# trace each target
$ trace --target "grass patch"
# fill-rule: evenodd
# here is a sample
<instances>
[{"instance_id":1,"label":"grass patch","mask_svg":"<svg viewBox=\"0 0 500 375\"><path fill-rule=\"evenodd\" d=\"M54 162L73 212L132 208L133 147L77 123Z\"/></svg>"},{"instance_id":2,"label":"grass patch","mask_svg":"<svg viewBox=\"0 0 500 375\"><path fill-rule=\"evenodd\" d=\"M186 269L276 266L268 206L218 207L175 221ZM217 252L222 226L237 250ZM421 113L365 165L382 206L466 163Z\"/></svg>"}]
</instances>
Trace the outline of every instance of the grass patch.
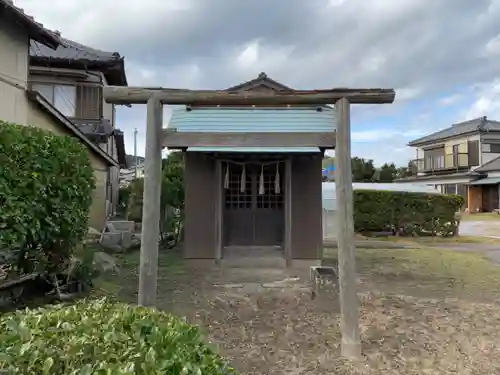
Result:
<instances>
[{"instance_id":1,"label":"grass patch","mask_svg":"<svg viewBox=\"0 0 500 375\"><path fill-rule=\"evenodd\" d=\"M500 244L500 239L487 237L471 236L440 237L411 237L390 236L386 237L380 237L372 238L371 240L383 241L393 243L418 247L433 246L438 246L441 244L449 245L456 244ZM369 238L363 239L369 241Z\"/></svg>"},{"instance_id":2,"label":"grass patch","mask_svg":"<svg viewBox=\"0 0 500 375\"><path fill-rule=\"evenodd\" d=\"M498 286L500 282L500 267L496 266L480 254L427 248L418 248L414 249L356 249L357 271L369 288L373 287L377 290L431 298L440 297L475 298L490 300L499 295ZM336 261L336 250L328 249L325 253L326 261Z\"/></svg>"},{"instance_id":3,"label":"grass patch","mask_svg":"<svg viewBox=\"0 0 500 375\"><path fill-rule=\"evenodd\" d=\"M127 253L114 255L116 260L119 271L115 273L107 273L100 276L94 282L94 296L105 296L113 298L126 302L136 302L137 293L140 258L140 252L138 250ZM180 252L176 250L169 250L159 249L158 270L159 282L164 274L173 277L183 275L185 272Z\"/></svg>"}]
</instances>

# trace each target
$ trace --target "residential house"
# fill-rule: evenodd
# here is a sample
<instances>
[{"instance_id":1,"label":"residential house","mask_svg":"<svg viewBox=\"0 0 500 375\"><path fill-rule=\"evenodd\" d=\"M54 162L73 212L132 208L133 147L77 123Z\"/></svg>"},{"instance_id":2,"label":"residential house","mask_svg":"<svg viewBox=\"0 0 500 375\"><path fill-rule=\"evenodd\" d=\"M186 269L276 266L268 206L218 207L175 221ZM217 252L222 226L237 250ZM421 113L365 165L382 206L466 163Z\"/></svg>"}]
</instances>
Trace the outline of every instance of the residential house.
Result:
<instances>
[{"instance_id":1,"label":"residential house","mask_svg":"<svg viewBox=\"0 0 500 375\"><path fill-rule=\"evenodd\" d=\"M8 0L0 0L0 51L1 55L0 62L0 118L5 121L22 124L27 124L30 103L26 93L28 77L28 51L30 38L37 41L48 49L54 49L61 43L58 37L33 20L20 9L16 7Z\"/></svg>"},{"instance_id":2,"label":"residential house","mask_svg":"<svg viewBox=\"0 0 500 375\"><path fill-rule=\"evenodd\" d=\"M489 120L486 116L455 124L450 127L409 142L409 146L416 148L416 159L413 161L417 168L417 175L399 180L397 182L421 182L435 186L442 192L448 194L457 194L463 196L466 202L465 209L472 212L492 211L499 208L500 174L500 121Z\"/></svg>"},{"instance_id":3,"label":"residential house","mask_svg":"<svg viewBox=\"0 0 500 375\"><path fill-rule=\"evenodd\" d=\"M45 49L53 51L64 43L57 35L46 29L9 0L0 0L0 120L16 123L22 125L31 125L52 131L57 134L75 136L88 148L97 183L90 215L90 225L98 228L103 226L106 219L106 197L105 184L107 172L111 166L118 168L118 163L103 150L91 142L71 121L40 94L29 90L29 56L30 40L34 41Z\"/></svg>"},{"instance_id":4,"label":"residential house","mask_svg":"<svg viewBox=\"0 0 500 375\"><path fill-rule=\"evenodd\" d=\"M118 53L101 51L64 38L59 36L63 43L54 50L35 40L31 40L30 51L29 81L31 89L40 93L94 143L107 153L112 158L118 161L118 166L110 166L107 172L106 185L107 216L113 216L116 212L118 199L120 168L126 168L126 162L123 132L116 128L116 109L114 105L106 103L103 98L102 89L104 85L126 86L127 82L124 65L124 59Z\"/></svg>"},{"instance_id":5,"label":"residential house","mask_svg":"<svg viewBox=\"0 0 500 375\"><path fill-rule=\"evenodd\" d=\"M136 165L135 165L128 169L121 169L120 172L120 187L127 187L135 178L140 179L144 178L144 164L143 162Z\"/></svg>"}]
</instances>

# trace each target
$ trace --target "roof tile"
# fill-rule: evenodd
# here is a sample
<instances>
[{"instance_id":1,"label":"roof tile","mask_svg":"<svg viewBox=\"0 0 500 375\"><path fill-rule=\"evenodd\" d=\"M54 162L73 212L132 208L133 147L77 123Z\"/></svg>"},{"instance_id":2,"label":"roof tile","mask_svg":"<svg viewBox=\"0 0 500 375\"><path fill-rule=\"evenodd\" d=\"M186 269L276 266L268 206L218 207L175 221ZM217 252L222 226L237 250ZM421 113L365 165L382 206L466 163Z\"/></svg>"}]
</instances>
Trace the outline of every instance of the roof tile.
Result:
<instances>
[{"instance_id":1,"label":"roof tile","mask_svg":"<svg viewBox=\"0 0 500 375\"><path fill-rule=\"evenodd\" d=\"M447 128L409 142L409 146L419 146L417 145L433 142L437 142L449 138L477 131L479 132L496 131L500 131L500 121L488 120L485 115L484 117L482 117L455 124Z\"/></svg>"}]
</instances>

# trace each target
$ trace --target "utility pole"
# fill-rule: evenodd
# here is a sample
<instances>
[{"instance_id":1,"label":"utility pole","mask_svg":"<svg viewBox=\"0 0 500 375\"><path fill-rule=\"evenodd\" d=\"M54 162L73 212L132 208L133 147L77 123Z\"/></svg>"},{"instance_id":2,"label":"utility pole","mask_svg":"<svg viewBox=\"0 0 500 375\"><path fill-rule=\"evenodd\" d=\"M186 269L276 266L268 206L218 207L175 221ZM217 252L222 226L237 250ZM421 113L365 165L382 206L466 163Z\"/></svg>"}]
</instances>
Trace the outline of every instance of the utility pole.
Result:
<instances>
[{"instance_id":1,"label":"utility pole","mask_svg":"<svg viewBox=\"0 0 500 375\"><path fill-rule=\"evenodd\" d=\"M137 157L137 134L138 132L136 127L134 130L134 178L137 179L137 162L138 164Z\"/></svg>"}]
</instances>

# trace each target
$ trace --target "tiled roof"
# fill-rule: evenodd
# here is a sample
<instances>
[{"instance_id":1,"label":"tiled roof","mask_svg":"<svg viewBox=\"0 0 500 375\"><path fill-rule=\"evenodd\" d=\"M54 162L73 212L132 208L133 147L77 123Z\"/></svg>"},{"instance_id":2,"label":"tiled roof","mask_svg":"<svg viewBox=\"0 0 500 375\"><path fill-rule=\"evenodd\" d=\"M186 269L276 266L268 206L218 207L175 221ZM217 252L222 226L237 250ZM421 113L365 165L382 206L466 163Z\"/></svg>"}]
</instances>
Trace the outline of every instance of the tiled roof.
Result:
<instances>
[{"instance_id":1,"label":"tiled roof","mask_svg":"<svg viewBox=\"0 0 500 375\"><path fill-rule=\"evenodd\" d=\"M293 89L267 76L266 72L261 72L257 78L239 84L226 89L226 91L236 91L241 90L245 91L247 89L255 87L255 86L268 84L278 90L293 90Z\"/></svg>"},{"instance_id":2,"label":"tiled roof","mask_svg":"<svg viewBox=\"0 0 500 375\"><path fill-rule=\"evenodd\" d=\"M496 171L500 171L500 157L498 157L491 160L477 168L474 171L478 173L491 172Z\"/></svg>"},{"instance_id":3,"label":"tiled roof","mask_svg":"<svg viewBox=\"0 0 500 375\"><path fill-rule=\"evenodd\" d=\"M128 86L124 63L124 58L117 52L110 52L99 50L61 37L63 44L56 49L52 50L41 44L32 40L30 43L30 64L37 66L66 67L77 69L86 69L103 72L109 85Z\"/></svg>"},{"instance_id":4,"label":"tiled roof","mask_svg":"<svg viewBox=\"0 0 500 375\"><path fill-rule=\"evenodd\" d=\"M455 124L453 126L409 142L409 146L417 146L422 144L434 142L470 133L479 132L500 131L500 122L491 120L490 120L486 116Z\"/></svg>"},{"instance_id":5,"label":"tiled roof","mask_svg":"<svg viewBox=\"0 0 500 375\"><path fill-rule=\"evenodd\" d=\"M77 60L83 60L95 62L102 62L120 60L121 58L119 53L115 52L109 52L98 50L70 40L61 37L61 39L65 44L60 46L55 50L51 49L37 42L32 40L30 44L30 55L33 57L44 57L54 59Z\"/></svg>"},{"instance_id":6,"label":"tiled roof","mask_svg":"<svg viewBox=\"0 0 500 375\"><path fill-rule=\"evenodd\" d=\"M12 0L0 0L0 18L5 17L8 19L15 21L26 29L30 37L35 40L48 49L52 48L56 48L62 43L57 34L45 28L42 24L35 21L34 18L26 14L23 9L14 5Z\"/></svg>"}]
</instances>

